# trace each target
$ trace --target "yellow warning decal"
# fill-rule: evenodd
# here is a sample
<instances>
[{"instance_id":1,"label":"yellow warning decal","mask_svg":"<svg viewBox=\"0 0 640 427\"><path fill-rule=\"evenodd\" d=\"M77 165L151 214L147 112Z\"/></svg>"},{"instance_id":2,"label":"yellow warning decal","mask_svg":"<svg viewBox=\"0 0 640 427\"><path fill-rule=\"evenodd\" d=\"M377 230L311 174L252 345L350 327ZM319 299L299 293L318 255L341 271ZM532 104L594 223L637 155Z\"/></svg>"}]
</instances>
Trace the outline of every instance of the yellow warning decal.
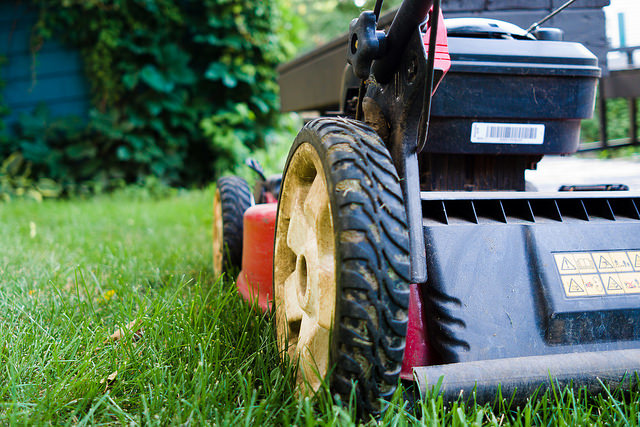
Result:
<instances>
[{"instance_id":1,"label":"yellow warning decal","mask_svg":"<svg viewBox=\"0 0 640 427\"><path fill-rule=\"evenodd\" d=\"M634 271L640 272L640 251L627 251L627 253L634 269Z\"/></svg>"},{"instance_id":2,"label":"yellow warning decal","mask_svg":"<svg viewBox=\"0 0 640 427\"><path fill-rule=\"evenodd\" d=\"M559 273L564 292L567 297L581 297L632 294L640 294L640 250L629 250L627 251L600 251L578 252L558 252L553 254L557 269Z\"/></svg>"},{"instance_id":3,"label":"yellow warning decal","mask_svg":"<svg viewBox=\"0 0 640 427\"><path fill-rule=\"evenodd\" d=\"M605 295L605 291L602 282L598 275L563 275L561 278L566 295L571 297Z\"/></svg>"},{"instance_id":4,"label":"yellow warning decal","mask_svg":"<svg viewBox=\"0 0 640 427\"><path fill-rule=\"evenodd\" d=\"M594 252L592 255L596 261L596 265L599 272L603 273L608 272L630 272L634 271L632 265L626 252L618 251L614 252Z\"/></svg>"}]
</instances>

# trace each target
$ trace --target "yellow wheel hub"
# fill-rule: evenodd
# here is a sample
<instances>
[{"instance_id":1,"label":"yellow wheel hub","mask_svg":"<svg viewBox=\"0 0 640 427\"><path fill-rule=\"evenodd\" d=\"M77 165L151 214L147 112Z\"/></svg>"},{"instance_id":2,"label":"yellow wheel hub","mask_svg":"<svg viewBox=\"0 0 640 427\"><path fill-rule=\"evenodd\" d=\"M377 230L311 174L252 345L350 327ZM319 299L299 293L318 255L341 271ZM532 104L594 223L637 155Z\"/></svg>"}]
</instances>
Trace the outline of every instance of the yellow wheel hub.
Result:
<instances>
[{"instance_id":1,"label":"yellow wheel hub","mask_svg":"<svg viewBox=\"0 0 640 427\"><path fill-rule=\"evenodd\" d=\"M274 259L274 277L278 341L282 349L286 349L292 361L299 361L298 384L306 384L315 392L327 376L330 366L331 330L335 314L336 296L336 286L335 235L325 175L318 153L309 143L302 143L291 158L282 189L276 231L276 241Z\"/></svg>"},{"instance_id":2,"label":"yellow wheel hub","mask_svg":"<svg viewBox=\"0 0 640 427\"><path fill-rule=\"evenodd\" d=\"M213 263L215 272L218 274L222 273L223 269L224 251L223 222L223 218L222 205L220 192L217 188L214 195L213 210Z\"/></svg>"}]
</instances>

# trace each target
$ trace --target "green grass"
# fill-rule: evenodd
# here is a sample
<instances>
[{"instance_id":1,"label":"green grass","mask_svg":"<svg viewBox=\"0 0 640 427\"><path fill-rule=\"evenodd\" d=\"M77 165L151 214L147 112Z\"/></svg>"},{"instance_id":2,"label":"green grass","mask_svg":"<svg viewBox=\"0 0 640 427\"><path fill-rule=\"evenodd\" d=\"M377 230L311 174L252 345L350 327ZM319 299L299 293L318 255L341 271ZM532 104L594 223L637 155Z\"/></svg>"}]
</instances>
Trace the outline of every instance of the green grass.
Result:
<instances>
[{"instance_id":1,"label":"green grass","mask_svg":"<svg viewBox=\"0 0 640 427\"><path fill-rule=\"evenodd\" d=\"M353 408L338 405L325 390L317 399L297 398L293 384L294 368L279 362L269 319L238 298L233 282L217 279L211 268L210 232L211 190L177 193L157 199L137 190L86 200L32 202L20 200L0 205L0 424L206 424L248 426L267 424L280 425L355 424ZM380 422L393 425L540 424L580 425L589 423L637 425L640 400L638 391L591 397L570 390L556 391L518 407L502 401L492 405L458 404L445 408L441 399L430 398L411 409L398 395ZM137 319L143 329L139 338L132 331L116 342L108 339L115 329Z\"/></svg>"}]
</instances>

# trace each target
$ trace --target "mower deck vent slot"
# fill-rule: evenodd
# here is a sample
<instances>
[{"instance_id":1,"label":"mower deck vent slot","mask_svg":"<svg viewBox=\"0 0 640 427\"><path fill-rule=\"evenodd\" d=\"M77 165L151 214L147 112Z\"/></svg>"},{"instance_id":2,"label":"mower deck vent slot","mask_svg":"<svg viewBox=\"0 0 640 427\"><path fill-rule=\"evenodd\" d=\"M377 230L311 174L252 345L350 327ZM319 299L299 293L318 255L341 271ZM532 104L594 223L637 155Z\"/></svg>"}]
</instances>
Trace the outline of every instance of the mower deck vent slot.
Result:
<instances>
[{"instance_id":1,"label":"mower deck vent slot","mask_svg":"<svg viewBox=\"0 0 640 427\"><path fill-rule=\"evenodd\" d=\"M576 220L589 221L589 216L582 200L580 199L558 199L557 204L563 221L570 220Z\"/></svg>"},{"instance_id":2,"label":"mower deck vent slot","mask_svg":"<svg viewBox=\"0 0 640 427\"><path fill-rule=\"evenodd\" d=\"M478 224L478 219L472 200L444 200L445 214L448 224L455 223L471 223Z\"/></svg>"},{"instance_id":3,"label":"mower deck vent slot","mask_svg":"<svg viewBox=\"0 0 640 427\"><path fill-rule=\"evenodd\" d=\"M474 200L473 203L478 220L479 223L492 223L497 222L506 223L507 219L502 205L499 200Z\"/></svg>"},{"instance_id":4,"label":"mower deck vent slot","mask_svg":"<svg viewBox=\"0 0 640 427\"><path fill-rule=\"evenodd\" d=\"M503 209L508 223L536 222L535 221L530 202L525 199L509 199L502 201Z\"/></svg>"},{"instance_id":5,"label":"mower deck vent slot","mask_svg":"<svg viewBox=\"0 0 640 427\"><path fill-rule=\"evenodd\" d=\"M448 224L448 222L445 208L443 200L427 200L423 202L423 222L435 222L443 224Z\"/></svg>"},{"instance_id":6,"label":"mower deck vent slot","mask_svg":"<svg viewBox=\"0 0 640 427\"><path fill-rule=\"evenodd\" d=\"M583 202L587 213L590 220L597 219L614 220L616 219L613 211L607 199L584 199Z\"/></svg>"},{"instance_id":7,"label":"mower deck vent slot","mask_svg":"<svg viewBox=\"0 0 640 427\"><path fill-rule=\"evenodd\" d=\"M512 224L525 224L550 222L617 221L640 221L640 198L624 197L540 198L470 198L455 199L432 199L422 198L423 224L489 224L493 223Z\"/></svg>"},{"instance_id":8,"label":"mower deck vent slot","mask_svg":"<svg viewBox=\"0 0 640 427\"><path fill-rule=\"evenodd\" d=\"M564 214L558 203L555 199L533 199L529 200L534 222L546 221L562 221Z\"/></svg>"},{"instance_id":9,"label":"mower deck vent slot","mask_svg":"<svg viewBox=\"0 0 640 427\"><path fill-rule=\"evenodd\" d=\"M628 198L622 198L618 199L610 199L609 203L612 210L616 219L625 219L640 220L639 204L637 199L634 204L634 199Z\"/></svg>"}]
</instances>

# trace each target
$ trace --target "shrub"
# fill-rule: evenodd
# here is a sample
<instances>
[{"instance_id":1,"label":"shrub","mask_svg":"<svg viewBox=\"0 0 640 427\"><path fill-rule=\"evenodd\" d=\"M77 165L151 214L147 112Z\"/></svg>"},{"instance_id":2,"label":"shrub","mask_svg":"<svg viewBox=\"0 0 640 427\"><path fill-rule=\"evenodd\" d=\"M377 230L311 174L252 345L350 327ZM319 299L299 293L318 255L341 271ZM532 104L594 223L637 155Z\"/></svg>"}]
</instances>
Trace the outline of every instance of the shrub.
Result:
<instances>
[{"instance_id":1,"label":"shrub","mask_svg":"<svg viewBox=\"0 0 640 427\"><path fill-rule=\"evenodd\" d=\"M50 177L64 184L66 189L83 182L96 181L108 186L112 182L140 182L150 175L169 185L189 185L205 183L249 152L264 145L266 136L275 124L279 107L276 66L292 55L295 30L283 14L287 13L280 1L237 0L31 0L40 13L32 38L35 52L44 40L54 36L80 50L92 88L93 102L88 124L80 124L68 118L52 119L44 108L20 119L16 133L2 150L3 157L18 152L31 164L34 177Z\"/></svg>"}]
</instances>

